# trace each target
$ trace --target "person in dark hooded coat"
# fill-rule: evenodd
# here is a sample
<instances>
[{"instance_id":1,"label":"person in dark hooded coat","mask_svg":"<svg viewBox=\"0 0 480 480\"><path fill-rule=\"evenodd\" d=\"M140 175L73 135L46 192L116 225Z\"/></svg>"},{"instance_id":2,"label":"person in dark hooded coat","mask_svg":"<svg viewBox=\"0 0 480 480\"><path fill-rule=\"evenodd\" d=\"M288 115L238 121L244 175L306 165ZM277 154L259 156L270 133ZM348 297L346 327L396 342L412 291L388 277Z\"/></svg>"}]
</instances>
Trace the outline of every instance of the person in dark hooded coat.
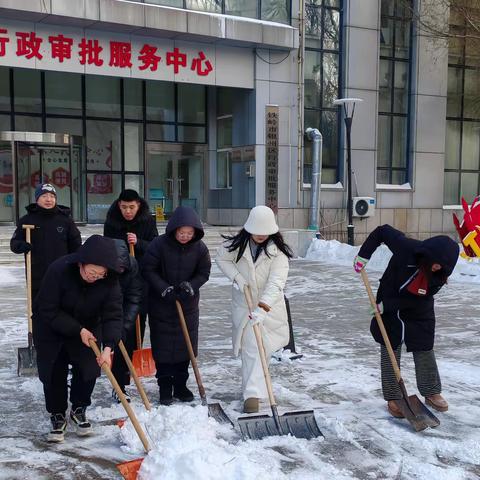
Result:
<instances>
[{"instance_id":1,"label":"person in dark hooded coat","mask_svg":"<svg viewBox=\"0 0 480 480\"><path fill-rule=\"evenodd\" d=\"M182 401L193 401L193 393L185 386L188 378L189 355L180 325L175 301L179 300L182 306L195 355L197 355L199 318L199 288L209 280L211 265L209 252L206 246L201 240L205 234L197 213L191 207L181 206L174 211L167 225L165 234L152 241L145 255L141 266L143 274L149 285L149 321L152 351L157 370L157 381L160 388L160 404L169 405L173 400L172 395Z\"/></svg>"},{"instance_id":2,"label":"person in dark hooded coat","mask_svg":"<svg viewBox=\"0 0 480 480\"><path fill-rule=\"evenodd\" d=\"M91 426L85 415L86 407L91 404L91 396L97 378L100 374L100 367L104 362L111 365L111 352L118 343L122 334L122 296L117 276L118 268L118 258L113 240L94 234L75 253L59 258L50 265L42 281L42 285L33 305L33 339L36 350L39 378L43 385L46 408L51 415L52 429L48 437L49 441L58 442L63 441L66 424L65 414L68 406L67 397L68 392L67 381L69 365L73 365L70 395L71 405L70 418L80 436L90 434ZM91 338L103 344L103 352L97 359L88 342Z\"/></svg>"},{"instance_id":3,"label":"person in dark hooded coat","mask_svg":"<svg viewBox=\"0 0 480 480\"><path fill-rule=\"evenodd\" d=\"M136 347L136 340L135 321L139 311L142 298L143 282L139 270L138 263L134 257L130 256L126 244L122 240L114 239L115 246L117 250L120 271L119 280L123 296L123 322L122 339L130 359ZM128 402L130 402L130 397L126 391L125 386L130 384L130 376L128 367L118 346L116 346L112 366L112 371ZM121 402L114 388L112 391L112 399L119 403Z\"/></svg>"},{"instance_id":4,"label":"person in dark hooded coat","mask_svg":"<svg viewBox=\"0 0 480 480\"><path fill-rule=\"evenodd\" d=\"M34 299L40 288L42 279L49 265L55 260L63 256L76 251L82 243L80 233L70 215L70 208L57 204L56 191L52 184L42 184L37 186L35 193L35 202L26 207L28 214L20 218L16 229L10 241L10 249L17 254L25 254L31 251L32 269L32 299ZM34 225L35 229L31 230L31 243L26 242L26 233L22 225Z\"/></svg>"},{"instance_id":5,"label":"person in dark hooded coat","mask_svg":"<svg viewBox=\"0 0 480 480\"><path fill-rule=\"evenodd\" d=\"M433 237L423 241L407 238L403 233L388 225L383 225L375 229L367 238L354 261L354 268L358 273L362 270L376 249L383 243L392 251L393 255L380 281L376 301L397 359L400 363L402 343L405 343L408 352L413 352L418 388L420 392L426 399L427 404L439 411L447 411L448 403L441 395L442 386L433 348L435 332L434 295L445 285L457 262L459 253L459 245L448 237L443 235ZM388 404L387 408L393 416L401 419L402 415L395 401L402 398L400 388L395 378L394 372L375 317L372 317L370 330L375 340L381 344L381 367L383 395Z\"/></svg>"}]
</instances>

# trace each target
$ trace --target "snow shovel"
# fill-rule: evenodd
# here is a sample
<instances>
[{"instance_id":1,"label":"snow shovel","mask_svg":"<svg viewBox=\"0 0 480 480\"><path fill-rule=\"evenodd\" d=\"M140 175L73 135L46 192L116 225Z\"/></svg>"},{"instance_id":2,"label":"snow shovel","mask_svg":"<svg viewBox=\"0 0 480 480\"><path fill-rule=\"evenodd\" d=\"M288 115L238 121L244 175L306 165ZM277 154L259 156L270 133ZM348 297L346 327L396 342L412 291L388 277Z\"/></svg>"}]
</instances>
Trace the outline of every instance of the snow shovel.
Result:
<instances>
[{"instance_id":1,"label":"snow shovel","mask_svg":"<svg viewBox=\"0 0 480 480\"><path fill-rule=\"evenodd\" d=\"M111 383L121 401L122 405L127 413L144 448L147 453L151 450L145 434L132 408L126 399L122 391L109 366L104 362L102 369ZM116 466L125 480L134 480L137 478L137 474L143 460L143 458L139 458L131 461L121 463ZM90 338L89 343L96 356L99 357L101 353L96 342Z\"/></svg>"},{"instance_id":2,"label":"snow shovel","mask_svg":"<svg viewBox=\"0 0 480 480\"><path fill-rule=\"evenodd\" d=\"M219 424L230 424L233 428L233 423L227 415L219 403L208 403L206 393L202 381L196 358L193 349L186 323L182 307L179 301L176 299L176 305L179 317L180 324L188 351L194 372L199 392L203 406L208 406L208 416L214 418Z\"/></svg>"},{"instance_id":3,"label":"snow shovel","mask_svg":"<svg viewBox=\"0 0 480 480\"><path fill-rule=\"evenodd\" d=\"M315 419L313 410L298 411L290 412L280 415L278 414L276 402L274 396L260 329L258 325L254 323L253 328L261 361L268 393L270 405L273 417L266 415L258 415L238 418L238 421L242 436L246 439L261 439L268 436L285 435L290 434L298 438L312 439L323 435L318 426ZM250 290L246 285L244 292L250 316L253 309L253 302Z\"/></svg>"},{"instance_id":4,"label":"snow shovel","mask_svg":"<svg viewBox=\"0 0 480 480\"><path fill-rule=\"evenodd\" d=\"M137 314L136 323L136 332L137 350L133 351L132 362L133 364L138 376L141 377L146 377L155 375L156 371L155 363L153 357L151 348L142 348L142 343L140 323L140 318ZM133 257L135 257L134 245L129 243L130 255Z\"/></svg>"},{"instance_id":5,"label":"snow shovel","mask_svg":"<svg viewBox=\"0 0 480 480\"><path fill-rule=\"evenodd\" d=\"M396 379L401 390L402 395L402 399L396 400L395 401L400 410L403 415L410 423L416 431L421 431L429 427L435 427L440 425L440 421L420 400L417 395L408 395L395 355L393 350L381 316L378 310L377 304L365 269L361 269L361 275L367 291L371 305L374 310L376 319L389 355L390 360L395 373Z\"/></svg>"},{"instance_id":6,"label":"snow shovel","mask_svg":"<svg viewBox=\"0 0 480 480\"><path fill-rule=\"evenodd\" d=\"M27 306L28 328L28 347L18 348L18 368L17 370L18 376L33 376L37 375L37 357L35 348L33 345L32 310L32 283L31 260L31 250L26 255L26 269L27 291ZM23 227L26 231L26 242L31 244L31 231L36 227L33 225L23 225Z\"/></svg>"}]
</instances>

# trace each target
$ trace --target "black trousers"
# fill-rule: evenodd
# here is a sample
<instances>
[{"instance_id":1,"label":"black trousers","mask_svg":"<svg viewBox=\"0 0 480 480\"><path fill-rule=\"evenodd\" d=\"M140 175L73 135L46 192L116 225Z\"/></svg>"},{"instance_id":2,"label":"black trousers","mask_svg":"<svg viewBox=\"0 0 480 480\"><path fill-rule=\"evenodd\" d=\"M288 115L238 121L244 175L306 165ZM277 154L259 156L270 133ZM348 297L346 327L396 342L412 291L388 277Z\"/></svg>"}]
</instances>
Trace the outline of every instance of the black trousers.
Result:
<instances>
[{"instance_id":1,"label":"black trousers","mask_svg":"<svg viewBox=\"0 0 480 480\"><path fill-rule=\"evenodd\" d=\"M68 407L68 391L67 380L70 363L72 366L72 377L70 393L70 401L72 405L72 409L79 407L88 407L91 403L91 396L97 379L94 379L85 381L82 377L77 365L72 363L66 350L63 347L53 366L51 381L49 384L43 384L46 407L47 411L52 414L59 413L65 414Z\"/></svg>"},{"instance_id":2,"label":"black trousers","mask_svg":"<svg viewBox=\"0 0 480 480\"><path fill-rule=\"evenodd\" d=\"M182 362L176 363L156 363L157 373L156 372L157 382L159 386L166 384L164 382L169 382L175 386L185 386L189 376L188 368L191 360L187 360Z\"/></svg>"}]
</instances>

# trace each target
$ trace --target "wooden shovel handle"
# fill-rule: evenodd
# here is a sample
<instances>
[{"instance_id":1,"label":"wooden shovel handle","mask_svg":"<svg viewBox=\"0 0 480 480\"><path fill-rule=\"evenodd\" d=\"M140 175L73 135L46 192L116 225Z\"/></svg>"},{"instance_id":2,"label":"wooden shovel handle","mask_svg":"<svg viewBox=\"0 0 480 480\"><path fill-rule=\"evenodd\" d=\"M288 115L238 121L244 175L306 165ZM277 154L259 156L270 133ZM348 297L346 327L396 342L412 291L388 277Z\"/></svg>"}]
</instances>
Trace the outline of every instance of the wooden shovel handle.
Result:
<instances>
[{"instance_id":1,"label":"wooden shovel handle","mask_svg":"<svg viewBox=\"0 0 480 480\"><path fill-rule=\"evenodd\" d=\"M27 309L28 325L29 339L33 331L32 318L32 279L31 256L31 249L26 255L26 268L27 290ZM26 232L26 242L31 244L31 230L35 229L35 225L23 225L22 227Z\"/></svg>"},{"instance_id":2,"label":"wooden shovel handle","mask_svg":"<svg viewBox=\"0 0 480 480\"><path fill-rule=\"evenodd\" d=\"M258 349L262 365L265 380L271 408L273 408L277 406L274 395L268 366L260 328L257 324L253 324L253 329L256 339ZM250 316L252 314L253 306L253 301L251 293L249 286L244 286L244 293Z\"/></svg>"},{"instance_id":3,"label":"wooden shovel handle","mask_svg":"<svg viewBox=\"0 0 480 480\"><path fill-rule=\"evenodd\" d=\"M176 299L176 305L178 313L180 325L183 333L194 372L199 391L200 397L205 400L206 394L202 381L196 358L193 349L187 326L182 307L179 301Z\"/></svg>"},{"instance_id":4,"label":"wooden shovel handle","mask_svg":"<svg viewBox=\"0 0 480 480\"><path fill-rule=\"evenodd\" d=\"M116 392L121 401L122 405L127 413L144 448L147 453L151 450L147 439L139 423L133 410L130 405L127 401L123 393L108 364L103 363L102 368ZM101 353L96 343L93 339L90 339L89 342L90 347L92 348L96 356L99 357Z\"/></svg>"},{"instance_id":5,"label":"wooden shovel handle","mask_svg":"<svg viewBox=\"0 0 480 480\"><path fill-rule=\"evenodd\" d=\"M141 328L140 323L140 319L139 315L137 315L135 324L136 326L136 336L137 350L141 350L142 349ZM130 256L131 256L135 258L135 249L133 244L129 244L129 250Z\"/></svg>"},{"instance_id":6,"label":"wooden shovel handle","mask_svg":"<svg viewBox=\"0 0 480 480\"><path fill-rule=\"evenodd\" d=\"M395 355L381 316L378 310L376 300L372 291L368 276L364 268L360 273L368 294L371 305L374 310L376 320L378 324L379 328L390 358L391 363L395 373L396 378L399 383L402 381L401 374Z\"/></svg>"},{"instance_id":7,"label":"wooden shovel handle","mask_svg":"<svg viewBox=\"0 0 480 480\"><path fill-rule=\"evenodd\" d=\"M130 243L129 246L129 250L130 256L135 257L135 252L134 245Z\"/></svg>"},{"instance_id":8,"label":"wooden shovel handle","mask_svg":"<svg viewBox=\"0 0 480 480\"><path fill-rule=\"evenodd\" d=\"M129 357L128 353L122 340L119 340L119 347L122 354L136 385L138 391L141 397L147 411L151 411L151 405L141 382Z\"/></svg>"}]
</instances>

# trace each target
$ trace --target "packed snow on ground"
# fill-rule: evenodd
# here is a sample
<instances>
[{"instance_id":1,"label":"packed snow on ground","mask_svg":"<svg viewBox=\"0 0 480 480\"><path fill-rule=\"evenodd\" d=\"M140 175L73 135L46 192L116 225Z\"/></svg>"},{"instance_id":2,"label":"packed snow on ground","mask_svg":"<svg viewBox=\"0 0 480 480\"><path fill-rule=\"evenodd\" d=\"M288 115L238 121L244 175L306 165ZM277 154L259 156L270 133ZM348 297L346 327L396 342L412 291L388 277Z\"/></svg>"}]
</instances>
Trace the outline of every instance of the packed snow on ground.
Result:
<instances>
[{"instance_id":1,"label":"packed snow on ground","mask_svg":"<svg viewBox=\"0 0 480 480\"><path fill-rule=\"evenodd\" d=\"M369 334L368 300L359 276L351 270L355 251L346 245L314 242L319 260L303 259L292 261L286 290L292 313L297 351L304 355L300 360L290 361L285 353L269 364L279 413L312 409L324 437L308 441L287 436L266 438L260 441L242 440L236 421L242 414L240 361L231 354L231 286L214 265L209 282L201 289L199 354L198 360L209 403L219 402L235 424L235 429L215 423L199 400L193 372L188 383L197 398L192 404L175 403L168 408L158 404L158 389L154 378L141 379L154 409L146 411L133 384L127 389L132 396L132 406L149 439L151 450L147 455L128 420L120 430L115 420L127 417L121 406L111 402L111 385L103 375L97 383L87 415L94 427L94 434L86 438L78 438L69 424L64 444L52 445L44 441L50 425L44 406L42 386L38 378L17 377L16 351L27 344L25 307L24 270L18 267L0 267L0 278L9 272L15 280L0 289L0 395L3 401L0 416L0 479L120 479L115 464L144 457L140 473L142 480L182 480L186 479L221 480L328 480L333 479L472 480L480 478L480 424L479 288L475 281L451 282L436 296L437 323L436 350L445 396L450 402L449 412L436 414L442 423L438 428L415 433L407 421L394 419L388 414L381 394L379 372L379 350ZM402 370L409 394L417 394L412 356L404 352ZM387 250L380 249L378 258L369 263L372 286L377 288L379 275L387 261ZM263 400L260 414L271 414L268 403Z\"/></svg>"}]
</instances>

